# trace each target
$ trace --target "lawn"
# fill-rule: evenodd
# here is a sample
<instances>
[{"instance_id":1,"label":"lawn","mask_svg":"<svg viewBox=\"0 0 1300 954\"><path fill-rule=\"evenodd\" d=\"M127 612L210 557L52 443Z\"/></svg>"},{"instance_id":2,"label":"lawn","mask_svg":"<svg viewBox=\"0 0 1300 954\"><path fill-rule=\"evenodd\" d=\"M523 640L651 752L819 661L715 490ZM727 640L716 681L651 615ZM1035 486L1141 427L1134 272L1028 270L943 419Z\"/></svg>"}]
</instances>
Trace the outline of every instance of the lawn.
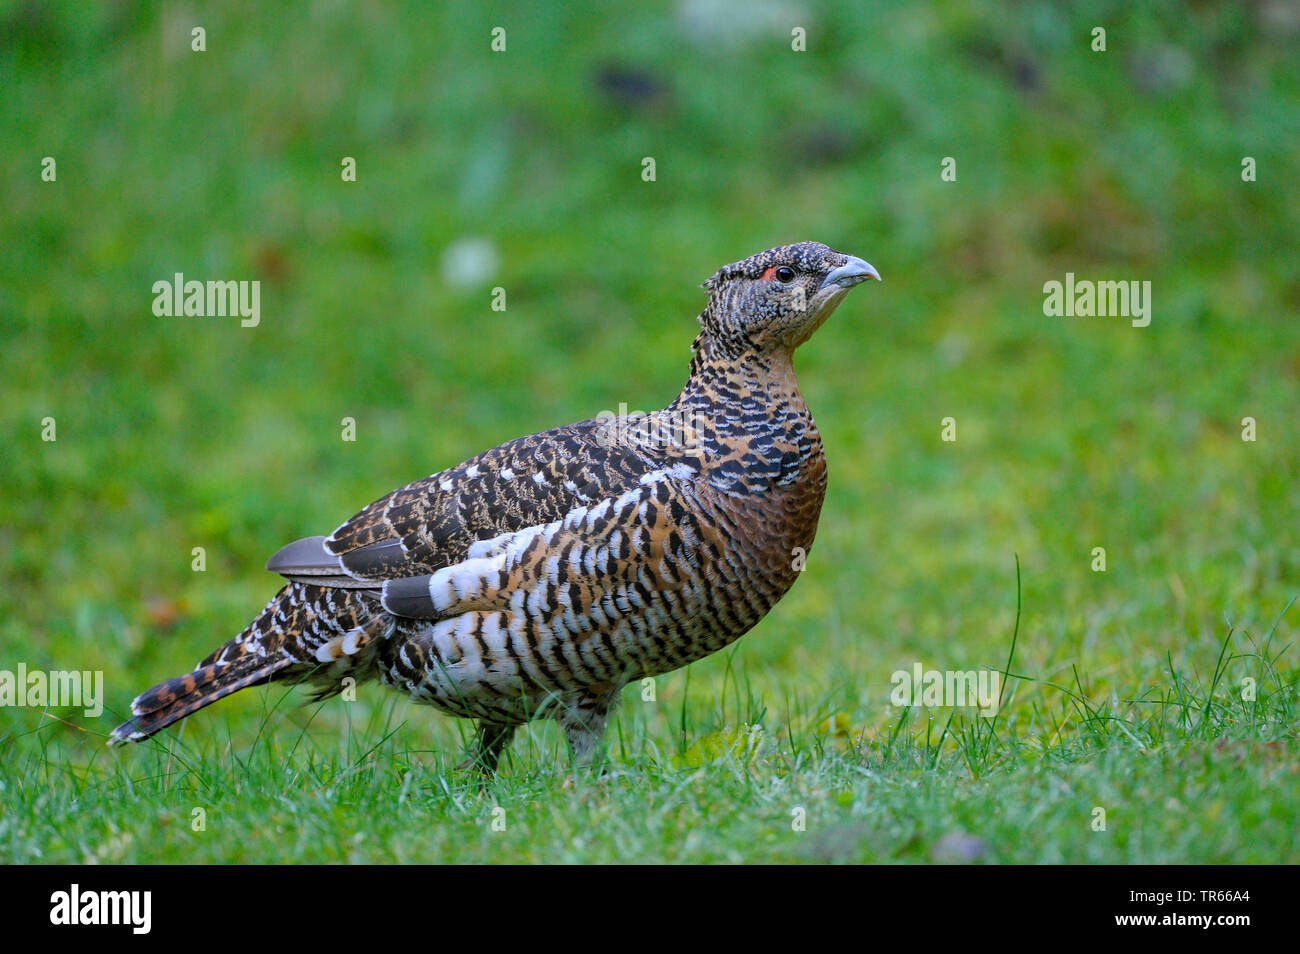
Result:
<instances>
[{"instance_id":1,"label":"lawn","mask_svg":"<svg viewBox=\"0 0 1300 954\"><path fill-rule=\"evenodd\" d=\"M408 5L318 5L292 16L258 5L0 3L0 165L5 185L0 229L0 670L102 672L104 708L0 705L0 862L653 861L1298 862L1300 571L1300 17L1287 4L1074 4L935 3L893 6L687 0L675 4L565 12L538 2L501 14ZM506 439L612 410L662 408L683 383L704 280L719 266L771 246L813 238L874 263L885 280L857 289L797 356L800 379L825 441L831 481L816 543L798 585L734 648L623 694L602 776L575 773L553 725L530 725L489 784L457 770L471 727L374 686L318 705L287 685L241 692L140 746L108 750L103 741L140 690L188 668L247 624L279 585L262 565L286 541L330 531L373 498ZM260 320L156 316L152 286L174 277L260 281ZM894 673L1004 671L997 712L892 704ZM1149 282L1150 320L1046 315L1045 284L1076 280Z\"/></svg>"}]
</instances>

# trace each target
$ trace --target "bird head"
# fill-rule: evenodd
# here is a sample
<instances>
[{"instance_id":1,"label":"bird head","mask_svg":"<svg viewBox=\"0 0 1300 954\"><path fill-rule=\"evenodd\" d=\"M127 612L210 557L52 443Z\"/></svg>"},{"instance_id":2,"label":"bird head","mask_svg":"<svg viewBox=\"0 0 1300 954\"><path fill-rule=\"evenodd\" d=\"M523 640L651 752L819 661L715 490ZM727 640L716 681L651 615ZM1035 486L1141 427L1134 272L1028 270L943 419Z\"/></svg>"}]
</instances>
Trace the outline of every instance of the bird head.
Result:
<instances>
[{"instance_id":1,"label":"bird head","mask_svg":"<svg viewBox=\"0 0 1300 954\"><path fill-rule=\"evenodd\" d=\"M807 340L835 309L852 287L870 278L880 280L880 275L870 263L816 242L803 242L767 250L722 268L700 286L710 292L710 300L699 319L708 342L717 352L741 354L747 351L789 353Z\"/></svg>"}]
</instances>

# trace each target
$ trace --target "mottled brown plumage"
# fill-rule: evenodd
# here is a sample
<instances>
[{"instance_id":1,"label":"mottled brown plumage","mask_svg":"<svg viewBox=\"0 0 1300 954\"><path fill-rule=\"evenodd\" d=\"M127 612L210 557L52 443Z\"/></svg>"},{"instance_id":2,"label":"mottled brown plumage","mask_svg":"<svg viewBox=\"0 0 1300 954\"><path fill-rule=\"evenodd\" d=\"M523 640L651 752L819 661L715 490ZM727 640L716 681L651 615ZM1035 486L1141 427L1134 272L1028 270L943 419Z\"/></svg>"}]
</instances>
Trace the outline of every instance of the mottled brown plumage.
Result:
<instances>
[{"instance_id":1,"label":"mottled brown plumage","mask_svg":"<svg viewBox=\"0 0 1300 954\"><path fill-rule=\"evenodd\" d=\"M558 719L580 764L591 761L620 689L631 681L671 671L724 647L754 626L795 582L797 559L813 542L827 482L821 439L795 379L791 355L833 311L850 287L877 274L870 264L807 241L769 250L721 269L703 285L711 293L693 349L690 375L679 397L665 410L627 418L589 420L514 440L401 489L371 504L328 537L306 538L283 548L267 565L290 581L245 631L201 662L195 671L151 688L132 703L133 718L115 730L111 742L140 740L237 689L281 679L306 679L325 697L339 691L344 677L371 678L445 712L478 720L474 757L490 771L518 725L542 715Z\"/></svg>"}]
</instances>

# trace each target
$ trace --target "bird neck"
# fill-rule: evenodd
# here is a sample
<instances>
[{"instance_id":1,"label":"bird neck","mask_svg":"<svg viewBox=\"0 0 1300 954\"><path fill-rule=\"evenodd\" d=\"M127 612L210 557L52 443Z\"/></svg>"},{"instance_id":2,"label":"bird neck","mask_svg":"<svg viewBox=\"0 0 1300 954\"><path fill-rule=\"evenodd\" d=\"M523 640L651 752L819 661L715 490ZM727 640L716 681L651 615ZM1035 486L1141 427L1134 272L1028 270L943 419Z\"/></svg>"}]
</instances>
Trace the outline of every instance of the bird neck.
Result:
<instances>
[{"instance_id":1,"label":"bird neck","mask_svg":"<svg viewBox=\"0 0 1300 954\"><path fill-rule=\"evenodd\" d=\"M725 492L757 491L791 483L821 466L821 439L798 385L789 352L727 352L715 348L703 332L696 340L690 375L681 393L665 413L689 422L688 429L716 488Z\"/></svg>"},{"instance_id":2,"label":"bird neck","mask_svg":"<svg viewBox=\"0 0 1300 954\"><path fill-rule=\"evenodd\" d=\"M713 405L752 404L757 401L768 407L777 408L792 406L807 412L795 373L791 354L785 351L759 352L752 349L738 350L721 346L706 332L701 332L694 341L689 376L675 404Z\"/></svg>"}]
</instances>

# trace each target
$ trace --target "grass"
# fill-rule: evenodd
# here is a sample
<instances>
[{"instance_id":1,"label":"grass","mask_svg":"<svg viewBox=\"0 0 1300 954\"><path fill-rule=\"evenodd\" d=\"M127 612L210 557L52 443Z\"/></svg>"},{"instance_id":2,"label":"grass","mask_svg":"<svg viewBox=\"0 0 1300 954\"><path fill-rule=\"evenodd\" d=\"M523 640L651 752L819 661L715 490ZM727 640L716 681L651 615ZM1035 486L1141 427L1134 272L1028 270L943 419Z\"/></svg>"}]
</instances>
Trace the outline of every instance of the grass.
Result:
<instances>
[{"instance_id":1,"label":"grass","mask_svg":"<svg viewBox=\"0 0 1300 954\"><path fill-rule=\"evenodd\" d=\"M1011 21L997 3L933 4L888 12L802 6L810 49L792 54L784 24L722 33L689 26L690 6L574 14L526 4L510 15L508 52L489 52L491 20L416 4L283 18L254 5L203 11L209 50L191 54L182 7L0 4L0 170L6 184L0 244L0 668L102 670L106 713L0 707L0 859L16 862L426 860L1296 862L1296 599L1300 592L1300 323L1298 156L1300 63L1283 6L1029 5ZM506 439L619 407L663 407L682 383L703 279L719 265L772 245L808 237L869 259L886 280L857 290L798 355L799 375L826 442L831 486L807 572L777 609L733 649L658 680L653 703L629 686L609 738L607 776L573 778L554 727L530 726L489 788L455 772L468 727L373 687L315 707L284 688L240 693L148 745L110 752L101 742L136 692L188 667L243 626L275 588L260 566L283 542L331 529L379 494ZM262 280L262 323L153 317L150 285L180 270L191 277ZM995 720L964 710L891 707L891 673L924 668L1010 671ZM1045 317L1042 284L1065 276L1152 281L1153 323ZM462 286L443 274L445 250L477 236L498 252L491 277ZM1107 26L1108 52L1088 48L1095 24ZM58 158L57 182L39 180L45 155ZM943 156L957 158L957 182L939 179ZM489 309L494 285L508 290L507 312ZM657 157L658 181L641 180L642 157ZM338 175L346 155L358 158L357 183ZM1258 181L1240 179L1245 155L1257 159ZM357 441L340 440L342 418L356 419ZM57 442L40 440L44 417L57 421ZM956 419L957 441L939 439L943 418Z\"/></svg>"},{"instance_id":2,"label":"grass","mask_svg":"<svg viewBox=\"0 0 1300 954\"><path fill-rule=\"evenodd\" d=\"M730 650L711 698L697 700L687 691L688 673L667 677L650 704L630 692L610 739L608 760L601 775L571 771L560 733L538 722L521 731L500 776L486 781L454 767L467 736L440 725L429 748L411 744L420 713L374 689L344 708L337 732L310 731L322 707L284 713L291 690L263 690L264 712L245 721L251 740L207 734L197 746L184 738L154 742L127 761L75 744L80 727L61 721L40 725L1 783L0 848L9 860L99 863L164 862L809 862L1162 863L1186 861L1260 863L1294 860L1297 848L1297 805L1275 795L1295 786L1295 673L1280 669L1275 627L1258 640L1228 632L1211 672L1180 671L1170 658L1163 680L1122 697L1092 692L1076 668L1063 685L1012 676L1002 710L992 719L903 707L881 728L856 724L834 696L814 700L790 693L770 709ZM1241 672L1257 673L1258 692L1248 701L1224 689ZM297 729L274 725L289 716Z\"/></svg>"}]
</instances>

